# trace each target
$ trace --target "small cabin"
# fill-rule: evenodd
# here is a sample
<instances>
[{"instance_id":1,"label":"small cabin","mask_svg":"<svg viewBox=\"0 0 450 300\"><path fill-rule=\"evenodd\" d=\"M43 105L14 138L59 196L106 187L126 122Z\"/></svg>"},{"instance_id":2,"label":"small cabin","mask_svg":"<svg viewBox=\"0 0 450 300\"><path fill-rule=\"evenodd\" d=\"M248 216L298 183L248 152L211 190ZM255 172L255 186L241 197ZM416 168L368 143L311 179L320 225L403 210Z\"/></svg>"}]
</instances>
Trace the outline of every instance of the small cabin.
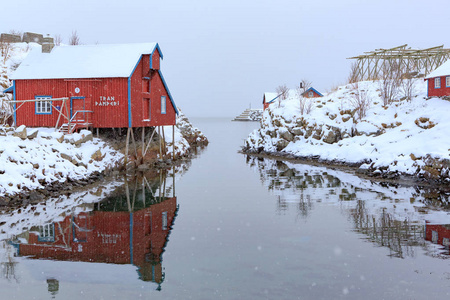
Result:
<instances>
[{"instance_id":1,"label":"small cabin","mask_svg":"<svg viewBox=\"0 0 450 300\"><path fill-rule=\"evenodd\" d=\"M13 95L15 126L24 125L28 127L60 127L69 124L69 131L85 128L129 128L174 125L178 111L165 80L160 69L160 61L163 55L157 43L132 44L59 46L52 49L50 53L32 50L11 77L13 85L9 90Z\"/></svg>"},{"instance_id":2,"label":"small cabin","mask_svg":"<svg viewBox=\"0 0 450 300\"><path fill-rule=\"evenodd\" d=\"M277 93L266 92L263 96L263 110L267 109L269 105L275 101L281 94L279 96Z\"/></svg>"},{"instance_id":3,"label":"small cabin","mask_svg":"<svg viewBox=\"0 0 450 300\"><path fill-rule=\"evenodd\" d=\"M427 80L427 91L428 97L435 97L450 96L450 59L443 64L432 72L424 79Z\"/></svg>"},{"instance_id":4,"label":"small cabin","mask_svg":"<svg viewBox=\"0 0 450 300\"><path fill-rule=\"evenodd\" d=\"M323 97L323 95L315 89L312 87L306 90L306 91L302 93L302 96L306 98L310 98Z\"/></svg>"}]
</instances>

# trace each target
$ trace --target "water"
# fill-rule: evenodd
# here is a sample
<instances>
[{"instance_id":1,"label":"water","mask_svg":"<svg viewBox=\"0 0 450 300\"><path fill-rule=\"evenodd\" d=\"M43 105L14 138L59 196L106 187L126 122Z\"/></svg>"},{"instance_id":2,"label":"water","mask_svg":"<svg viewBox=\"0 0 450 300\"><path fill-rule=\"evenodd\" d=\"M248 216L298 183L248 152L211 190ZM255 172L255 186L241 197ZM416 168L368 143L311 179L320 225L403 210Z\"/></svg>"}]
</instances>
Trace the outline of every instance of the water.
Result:
<instances>
[{"instance_id":1,"label":"water","mask_svg":"<svg viewBox=\"0 0 450 300\"><path fill-rule=\"evenodd\" d=\"M303 299L434 299L450 295L450 264L448 248L442 246L450 236L450 219L445 209L424 206L419 193L413 188L394 188L384 187L332 169L250 158L237 152L244 139L258 124L216 119L193 119L194 123L209 137L210 145L198 154L184 170L177 173L174 185L172 169L164 173L150 172L137 178L118 179L65 198L50 200L48 204L25 208L0 218L1 257L3 277L0 281L3 299Z\"/></svg>"}]
</instances>

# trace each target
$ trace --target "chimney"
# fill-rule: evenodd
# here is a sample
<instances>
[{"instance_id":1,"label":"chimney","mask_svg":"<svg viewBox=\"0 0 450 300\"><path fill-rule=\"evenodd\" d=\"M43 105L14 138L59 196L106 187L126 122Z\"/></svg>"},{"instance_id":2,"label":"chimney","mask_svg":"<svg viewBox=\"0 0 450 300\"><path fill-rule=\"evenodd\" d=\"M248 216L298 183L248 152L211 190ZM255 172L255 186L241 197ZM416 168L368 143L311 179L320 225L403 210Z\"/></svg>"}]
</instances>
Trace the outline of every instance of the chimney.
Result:
<instances>
[{"instance_id":1,"label":"chimney","mask_svg":"<svg viewBox=\"0 0 450 300\"><path fill-rule=\"evenodd\" d=\"M54 39L48 35L47 36L43 38L42 47L42 53L50 53L55 45L54 44Z\"/></svg>"}]
</instances>

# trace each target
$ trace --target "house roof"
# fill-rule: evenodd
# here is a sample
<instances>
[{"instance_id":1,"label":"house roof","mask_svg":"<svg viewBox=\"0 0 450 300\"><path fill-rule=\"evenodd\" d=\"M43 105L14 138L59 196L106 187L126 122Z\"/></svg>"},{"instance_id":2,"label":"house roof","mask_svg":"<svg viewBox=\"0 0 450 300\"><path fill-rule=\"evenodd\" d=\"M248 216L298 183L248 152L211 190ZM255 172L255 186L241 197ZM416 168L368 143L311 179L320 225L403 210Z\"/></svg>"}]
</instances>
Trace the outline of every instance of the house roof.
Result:
<instances>
[{"instance_id":1,"label":"house roof","mask_svg":"<svg viewBox=\"0 0 450 300\"><path fill-rule=\"evenodd\" d=\"M265 92L264 95L263 100L263 104L265 100L265 103L271 103L279 97L279 96L281 96L276 93L269 92Z\"/></svg>"},{"instance_id":2,"label":"house roof","mask_svg":"<svg viewBox=\"0 0 450 300\"><path fill-rule=\"evenodd\" d=\"M132 73L142 54L151 54L157 49L162 59L163 56L157 43L138 43L136 44L109 44L66 46L55 47L50 53L43 53L35 49L32 50L11 77L12 80L23 79L49 79L72 78L96 78L129 77Z\"/></svg>"},{"instance_id":3,"label":"house roof","mask_svg":"<svg viewBox=\"0 0 450 300\"><path fill-rule=\"evenodd\" d=\"M312 87L311 87L305 91L302 95L303 95L309 92L309 91L313 91L319 95L319 96L323 97L323 95L315 89Z\"/></svg>"},{"instance_id":4,"label":"house roof","mask_svg":"<svg viewBox=\"0 0 450 300\"><path fill-rule=\"evenodd\" d=\"M447 61L433 71L428 75L424 78L426 79L443 76L449 76L450 74L450 60L447 60Z\"/></svg>"}]
</instances>

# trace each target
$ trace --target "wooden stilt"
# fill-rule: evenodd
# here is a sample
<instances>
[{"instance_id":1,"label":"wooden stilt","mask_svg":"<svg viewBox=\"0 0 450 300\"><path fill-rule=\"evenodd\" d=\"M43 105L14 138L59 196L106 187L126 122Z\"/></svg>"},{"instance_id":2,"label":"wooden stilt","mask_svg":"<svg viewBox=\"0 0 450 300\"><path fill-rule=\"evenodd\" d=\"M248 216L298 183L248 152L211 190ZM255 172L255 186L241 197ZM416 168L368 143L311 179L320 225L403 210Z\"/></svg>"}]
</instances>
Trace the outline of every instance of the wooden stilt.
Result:
<instances>
[{"instance_id":1,"label":"wooden stilt","mask_svg":"<svg viewBox=\"0 0 450 300\"><path fill-rule=\"evenodd\" d=\"M137 159L137 148L135 139L134 134L134 130L135 129L131 128L131 133L132 141L135 152L135 156Z\"/></svg>"},{"instance_id":2,"label":"wooden stilt","mask_svg":"<svg viewBox=\"0 0 450 300\"><path fill-rule=\"evenodd\" d=\"M159 143L160 157L160 159L163 159L162 150L162 138L161 133L160 126L158 126Z\"/></svg>"},{"instance_id":3,"label":"wooden stilt","mask_svg":"<svg viewBox=\"0 0 450 300\"><path fill-rule=\"evenodd\" d=\"M176 175L175 170L175 166L173 166L173 197L175 197L175 173Z\"/></svg>"},{"instance_id":4,"label":"wooden stilt","mask_svg":"<svg viewBox=\"0 0 450 300\"><path fill-rule=\"evenodd\" d=\"M145 150L143 156L145 156L150 145L152 141L153 137L156 132L156 128L153 128L153 131L147 145Z\"/></svg>"},{"instance_id":5,"label":"wooden stilt","mask_svg":"<svg viewBox=\"0 0 450 300\"><path fill-rule=\"evenodd\" d=\"M163 141L162 140L163 144L163 151L164 157L166 156L167 152L166 145L165 136L165 132L164 127L162 127L162 131Z\"/></svg>"},{"instance_id":6,"label":"wooden stilt","mask_svg":"<svg viewBox=\"0 0 450 300\"><path fill-rule=\"evenodd\" d=\"M163 198L167 197L165 196L166 188L166 182L167 176L166 171L164 171L163 184Z\"/></svg>"},{"instance_id":7,"label":"wooden stilt","mask_svg":"<svg viewBox=\"0 0 450 300\"><path fill-rule=\"evenodd\" d=\"M98 139L99 137L99 128L96 128L96 133Z\"/></svg>"},{"instance_id":8,"label":"wooden stilt","mask_svg":"<svg viewBox=\"0 0 450 300\"><path fill-rule=\"evenodd\" d=\"M128 161L128 157L129 143L130 132L130 128L128 128L126 142L125 157L125 168L126 166Z\"/></svg>"},{"instance_id":9,"label":"wooden stilt","mask_svg":"<svg viewBox=\"0 0 450 300\"><path fill-rule=\"evenodd\" d=\"M172 125L172 159L175 160L175 128L174 130L175 126L176 125Z\"/></svg>"}]
</instances>

